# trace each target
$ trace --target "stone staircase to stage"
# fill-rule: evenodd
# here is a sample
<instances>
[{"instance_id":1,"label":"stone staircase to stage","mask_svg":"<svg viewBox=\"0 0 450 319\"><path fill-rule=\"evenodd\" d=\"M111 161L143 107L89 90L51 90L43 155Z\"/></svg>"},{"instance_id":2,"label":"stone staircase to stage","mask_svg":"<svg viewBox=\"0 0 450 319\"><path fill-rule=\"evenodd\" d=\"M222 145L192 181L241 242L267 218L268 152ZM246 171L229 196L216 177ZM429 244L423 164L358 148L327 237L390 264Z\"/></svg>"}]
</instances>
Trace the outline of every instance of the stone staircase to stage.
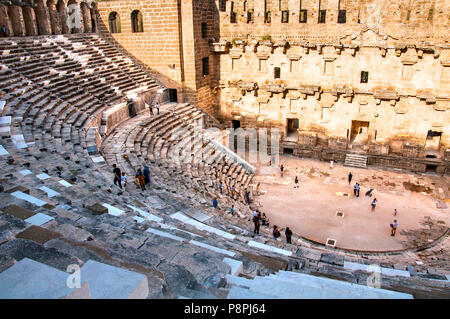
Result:
<instances>
[{"instance_id":1,"label":"stone staircase to stage","mask_svg":"<svg viewBox=\"0 0 450 319\"><path fill-rule=\"evenodd\" d=\"M356 167L361 168L367 168L367 156L362 154L348 153L347 152L344 164L344 166Z\"/></svg>"}]
</instances>

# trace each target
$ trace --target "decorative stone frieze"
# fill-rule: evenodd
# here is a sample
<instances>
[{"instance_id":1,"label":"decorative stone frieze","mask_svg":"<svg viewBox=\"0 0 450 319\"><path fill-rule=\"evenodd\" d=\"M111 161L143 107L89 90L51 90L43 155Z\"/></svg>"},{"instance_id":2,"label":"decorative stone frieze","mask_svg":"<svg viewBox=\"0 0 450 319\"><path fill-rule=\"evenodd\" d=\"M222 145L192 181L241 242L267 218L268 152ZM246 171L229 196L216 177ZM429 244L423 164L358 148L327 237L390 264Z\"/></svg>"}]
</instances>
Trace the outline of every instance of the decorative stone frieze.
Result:
<instances>
[{"instance_id":1,"label":"decorative stone frieze","mask_svg":"<svg viewBox=\"0 0 450 319\"><path fill-rule=\"evenodd\" d=\"M237 86L242 89L246 91L250 91L255 90L256 86L256 83L252 82L241 81L237 83Z\"/></svg>"},{"instance_id":2,"label":"decorative stone frieze","mask_svg":"<svg viewBox=\"0 0 450 319\"><path fill-rule=\"evenodd\" d=\"M227 53L229 49L229 42L215 42L211 43L211 48L210 46L211 52L220 53Z\"/></svg>"},{"instance_id":3,"label":"decorative stone frieze","mask_svg":"<svg viewBox=\"0 0 450 319\"><path fill-rule=\"evenodd\" d=\"M239 59L242 55L242 49L241 49L237 47L234 47L230 50L229 55L232 59Z\"/></svg>"},{"instance_id":4,"label":"decorative stone frieze","mask_svg":"<svg viewBox=\"0 0 450 319\"><path fill-rule=\"evenodd\" d=\"M270 57L270 53L271 52L263 50L265 51L260 51L256 52L256 55L258 59L262 60L266 60Z\"/></svg>"}]
</instances>

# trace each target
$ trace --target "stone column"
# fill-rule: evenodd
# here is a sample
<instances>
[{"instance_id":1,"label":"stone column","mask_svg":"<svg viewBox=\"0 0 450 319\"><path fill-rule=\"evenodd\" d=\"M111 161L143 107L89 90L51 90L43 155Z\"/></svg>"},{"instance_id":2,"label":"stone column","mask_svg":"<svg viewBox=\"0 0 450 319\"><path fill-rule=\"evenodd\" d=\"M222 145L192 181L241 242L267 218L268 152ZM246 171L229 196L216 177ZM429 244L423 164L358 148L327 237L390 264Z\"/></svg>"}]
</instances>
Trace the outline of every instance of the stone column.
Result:
<instances>
[{"instance_id":1,"label":"stone column","mask_svg":"<svg viewBox=\"0 0 450 319\"><path fill-rule=\"evenodd\" d=\"M13 33L10 35L19 36L25 36L25 27L21 8L18 6L11 5L8 9L8 15L10 18Z\"/></svg>"},{"instance_id":2,"label":"stone column","mask_svg":"<svg viewBox=\"0 0 450 319\"><path fill-rule=\"evenodd\" d=\"M34 9L35 14L40 35L47 35L51 34L51 29L49 16L47 7L44 5L43 0L36 0L35 2L36 6Z\"/></svg>"},{"instance_id":3,"label":"stone column","mask_svg":"<svg viewBox=\"0 0 450 319\"><path fill-rule=\"evenodd\" d=\"M25 27L25 31L27 36L33 36L38 35L38 31L36 22L36 18L34 12L32 8L27 6L23 6L25 7L21 7L22 11L23 19Z\"/></svg>"},{"instance_id":4,"label":"stone column","mask_svg":"<svg viewBox=\"0 0 450 319\"><path fill-rule=\"evenodd\" d=\"M4 5L0 4L0 27L5 26L6 32L7 35L9 36L13 35L13 31L11 21L8 15L8 8Z\"/></svg>"}]
</instances>

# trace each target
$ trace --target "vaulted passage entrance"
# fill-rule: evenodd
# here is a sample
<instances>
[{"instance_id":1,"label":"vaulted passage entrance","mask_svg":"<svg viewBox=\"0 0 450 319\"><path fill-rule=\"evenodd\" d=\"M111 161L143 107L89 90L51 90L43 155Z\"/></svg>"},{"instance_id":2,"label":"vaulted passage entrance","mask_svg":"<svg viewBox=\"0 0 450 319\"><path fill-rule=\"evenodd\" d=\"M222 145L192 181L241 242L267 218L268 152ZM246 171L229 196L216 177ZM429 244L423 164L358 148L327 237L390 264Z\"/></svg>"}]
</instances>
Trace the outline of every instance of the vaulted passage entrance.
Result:
<instances>
[{"instance_id":1,"label":"vaulted passage entrance","mask_svg":"<svg viewBox=\"0 0 450 319\"><path fill-rule=\"evenodd\" d=\"M368 135L369 123L370 122L366 121L353 120L352 122L352 126L350 139L350 143L355 144L366 144L368 140Z\"/></svg>"},{"instance_id":2,"label":"vaulted passage entrance","mask_svg":"<svg viewBox=\"0 0 450 319\"><path fill-rule=\"evenodd\" d=\"M297 118L289 118L287 119L286 132L286 137L290 139L294 139L297 140L298 136L299 123L299 119Z\"/></svg>"}]
</instances>

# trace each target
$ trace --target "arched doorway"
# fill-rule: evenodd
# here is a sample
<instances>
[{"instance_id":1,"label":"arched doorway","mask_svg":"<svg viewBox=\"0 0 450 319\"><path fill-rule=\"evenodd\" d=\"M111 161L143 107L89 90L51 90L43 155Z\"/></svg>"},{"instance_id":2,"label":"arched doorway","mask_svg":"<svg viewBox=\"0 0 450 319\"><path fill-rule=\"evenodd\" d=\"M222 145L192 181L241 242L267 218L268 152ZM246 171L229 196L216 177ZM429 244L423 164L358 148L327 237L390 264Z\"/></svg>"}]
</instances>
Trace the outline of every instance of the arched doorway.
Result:
<instances>
[{"instance_id":1,"label":"arched doorway","mask_svg":"<svg viewBox=\"0 0 450 319\"><path fill-rule=\"evenodd\" d=\"M64 0L58 0L56 6L58 14L58 18L60 25L61 28L61 32L65 34L68 33L69 33L68 22L67 24L68 19L68 15L66 6Z\"/></svg>"},{"instance_id":2,"label":"arched doorway","mask_svg":"<svg viewBox=\"0 0 450 319\"><path fill-rule=\"evenodd\" d=\"M121 33L120 18L120 17L117 12L111 12L109 15L108 19L109 23L109 28L111 33Z\"/></svg>"},{"instance_id":3,"label":"arched doorway","mask_svg":"<svg viewBox=\"0 0 450 319\"><path fill-rule=\"evenodd\" d=\"M141 32L145 31L143 29L143 19L142 15L139 10L134 10L131 14L131 20L132 32L134 33Z\"/></svg>"}]
</instances>

